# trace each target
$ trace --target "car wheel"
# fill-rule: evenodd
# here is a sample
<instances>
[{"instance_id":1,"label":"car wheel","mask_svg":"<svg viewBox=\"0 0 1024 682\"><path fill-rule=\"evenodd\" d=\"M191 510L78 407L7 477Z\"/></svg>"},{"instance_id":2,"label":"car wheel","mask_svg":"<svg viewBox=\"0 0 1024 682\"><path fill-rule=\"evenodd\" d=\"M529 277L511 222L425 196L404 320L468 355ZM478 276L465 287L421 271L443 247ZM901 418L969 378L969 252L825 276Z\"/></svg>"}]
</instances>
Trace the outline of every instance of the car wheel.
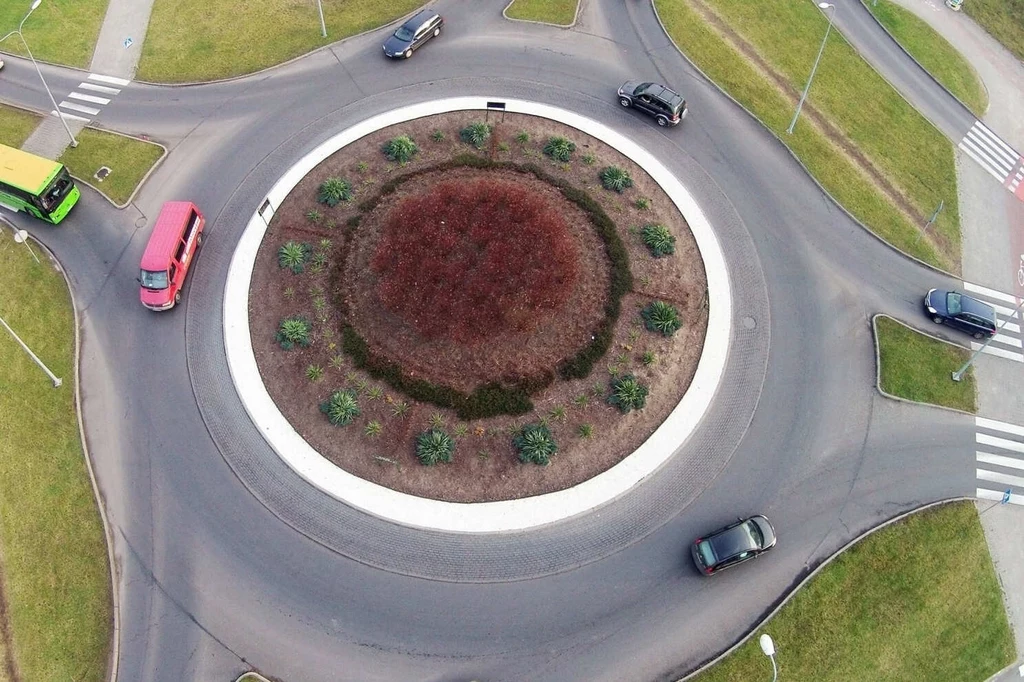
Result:
<instances>
[{"instance_id":1,"label":"car wheel","mask_svg":"<svg viewBox=\"0 0 1024 682\"><path fill-rule=\"evenodd\" d=\"M662 127L666 127L668 124L668 119L663 116L659 116L658 115L657 120L658 125Z\"/></svg>"},{"instance_id":2,"label":"car wheel","mask_svg":"<svg viewBox=\"0 0 1024 682\"><path fill-rule=\"evenodd\" d=\"M938 316L933 316L935 317L932 317L933 322L937 324L941 324L943 323L943 319L942 318Z\"/></svg>"},{"instance_id":3,"label":"car wheel","mask_svg":"<svg viewBox=\"0 0 1024 682\"><path fill-rule=\"evenodd\" d=\"M175 293L174 300L174 304L176 305L180 303L181 297L181 292L179 289L179 291Z\"/></svg>"},{"instance_id":4,"label":"car wheel","mask_svg":"<svg viewBox=\"0 0 1024 682\"><path fill-rule=\"evenodd\" d=\"M196 239L196 243L197 247L202 245L203 240L203 236L201 232L197 235Z\"/></svg>"},{"instance_id":5,"label":"car wheel","mask_svg":"<svg viewBox=\"0 0 1024 682\"><path fill-rule=\"evenodd\" d=\"M441 28L439 27L437 28L436 28L433 34L434 38L435 37L439 36L441 32Z\"/></svg>"},{"instance_id":6,"label":"car wheel","mask_svg":"<svg viewBox=\"0 0 1024 682\"><path fill-rule=\"evenodd\" d=\"M631 106L631 102L629 98L625 97L621 97L619 100L620 105L623 107L627 108Z\"/></svg>"},{"instance_id":7,"label":"car wheel","mask_svg":"<svg viewBox=\"0 0 1024 682\"><path fill-rule=\"evenodd\" d=\"M978 340L984 338L984 334L980 332L975 332L973 335L974 338Z\"/></svg>"},{"instance_id":8,"label":"car wheel","mask_svg":"<svg viewBox=\"0 0 1024 682\"><path fill-rule=\"evenodd\" d=\"M404 58L408 59L412 57L413 52L411 48L408 48L404 54Z\"/></svg>"}]
</instances>

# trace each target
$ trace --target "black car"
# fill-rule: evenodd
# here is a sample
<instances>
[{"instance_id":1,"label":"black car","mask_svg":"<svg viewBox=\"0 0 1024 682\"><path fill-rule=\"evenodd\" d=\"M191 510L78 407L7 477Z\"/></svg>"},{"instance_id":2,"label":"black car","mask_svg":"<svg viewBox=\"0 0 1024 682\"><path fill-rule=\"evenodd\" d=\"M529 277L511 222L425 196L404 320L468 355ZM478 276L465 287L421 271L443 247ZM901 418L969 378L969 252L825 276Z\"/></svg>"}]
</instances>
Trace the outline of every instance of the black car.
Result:
<instances>
[{"instance_id":1,"label":"black car","mask_svg":"<svg viewBox=\"0 0 1024 682\"><path fill-rule=\"evenodd\" d=\"M995 310L992 306L959 292L936 289L931 289L924 298L924 308L936 324L946 324L971 334L977 339L995 335L997 326Z\"/></svg>"},{"instance_id":2,"label":"black car","mask_svg":"<svg viewBox=\"0 0 1024 682\"><path fill-rule=\"evenodd\" d=\"M767 518L761 515L756 515L746 519L741 519L704 537L697 538L691 546L691 554L698 569L706 575L710 575L748 560L755 558L775 546L776 542L775 530Z\"/></svg>"},{"instance_id":3,"label":"black car","mask_svg":"<svg viewBox=\"0 0 1024 682\"><path fill-rule=\"evenodd\" d=\"M640 82L628 81L618 89L619 103L624 107L634 107L655 117L660 126L674 126L686 117L687 111L685 99L680 95L663 85L650 82Z\"/></svg>"},{"instance_id":4,"label":"black car","mask_svg":"<svg viewBox=\"0 0 1024 682\"><path fill-rule=\"evenodd\" d=\"M396 58L410 58L414 50L418 48L428 40L439 35L444 24L444 20L438 13L431 10L423 10L405 22L383 45L384 54L389 57Z\"/></svg>"}]
</instances>

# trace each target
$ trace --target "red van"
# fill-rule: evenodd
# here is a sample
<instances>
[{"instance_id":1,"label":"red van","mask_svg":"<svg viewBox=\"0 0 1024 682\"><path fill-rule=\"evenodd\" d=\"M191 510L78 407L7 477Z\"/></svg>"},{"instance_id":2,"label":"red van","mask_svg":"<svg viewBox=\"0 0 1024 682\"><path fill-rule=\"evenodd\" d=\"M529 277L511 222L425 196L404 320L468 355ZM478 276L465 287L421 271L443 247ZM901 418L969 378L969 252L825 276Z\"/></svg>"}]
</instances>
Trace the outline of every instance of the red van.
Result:
<instances>
[{"instance_id":1,"label":"red van","mask_svg":"<svg viewBox=\"0 0 1024 682\"><path fill-rule=\"evenodd\" d=\"M164 203L141 260L140 286L140 298L143 305L152 310L167 310L180 302L183 283L202 239L205 220L198 208L191 202L176 201Z\"/></svg>"}]
</instances>

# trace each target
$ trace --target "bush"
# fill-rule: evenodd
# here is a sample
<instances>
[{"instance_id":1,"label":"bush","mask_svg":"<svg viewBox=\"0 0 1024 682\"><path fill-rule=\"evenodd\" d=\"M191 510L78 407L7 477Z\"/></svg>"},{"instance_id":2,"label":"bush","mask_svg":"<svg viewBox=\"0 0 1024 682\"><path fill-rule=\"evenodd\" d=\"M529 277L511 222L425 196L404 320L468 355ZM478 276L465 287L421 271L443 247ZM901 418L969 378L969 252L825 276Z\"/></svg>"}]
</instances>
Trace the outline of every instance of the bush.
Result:
<instances>
[{"instance_id":1,"label":"bush","mask_svg":"<svg viewBox=\"0 0 1024 682\"><path fill-rule=\"evenodd\" d=\"M658 332L665 336L671 336L682 326L676 308L662 301L653 301L640 312L646 328L650 331Z\"/></svg>"},{"instance_id":2,"label":"bush","mask_svg":"<svg viewBox=\"0 0 1024 682\"><path fill-rule=\"evenodd\" d=\"M673 254L676 240L674 236L662 225L658 224L647 224L641 230L641 236L643 243L647 246L651 253L656 258Z\"/></svg>"},{"instance_id":3,"label":"bush","mask_svg":"<svg viewBox=\"0 0 1024 682\"><path fill-rule=\"evenodd\" d=\"M628 172L618 167L610 166L601 171L600 176L601 183L605 189L611 190L620 193L633 186L633 182Z\"/></svg>"},{"instance_id":4,"label":"bush","mask_svg":"<svg viewBox=\"0 0 1024 682\"><path fill-rule=\"evenodd\" d=\"M282 319L277 333L276 338L282 349L289 350L296 345L307 348L310 344L310 336L312 325L305 317L297 316Z\"/></svg>"},{"instance_id":5,"label":"bush","mask_svg":"<svg viewBox=\"0 0 1024 682\"><path fill-rule=\"evenodd\" d=\"M547 466L550 462L550 457L557 452L557 445L547 426L539 423L532 423L524 426L517 432L513 439L513 445L518 451L519 460L525 463L531 463Z\"/></svg>"},{"instance_id":6,"label":"bush","mask_svg":"<svg viewBox=\"0 0 1024 682\"><path fill-rule=\"evenodd\" d=\"M639 410L644 407L648 393L648 388L640 383L634 375L628 374L611 381L611 394L608 399L608 403L619 408L621 412L625 414L632 410Z\"/></svg>"},{"instance_id":7,"label":"bush","mask_svg":"<svg viewBox=\"0 0 1024 682\"><path fill-rule=\"evenodd\" d=\"M596 157L591 154L586 154L582 156L582 160L584 164L589 166L593 165L596 161Z\"/></svg>"},{"instance_id":8,"label":"bush","mask_svg":"<svg viewBox=\"0 0 1024 682\"><path fill-rule=\"evenodd\" d=\"M346 180L338 177L330 177L321 184L319 188L317 200L331 207L335 206L342 201L349 201L352 197L352 192L350 183Z\"/></svg>"},{"instance_id":9,"label":"bush","mask_svg":"<svg viewBox=\"0 0 1024 682\"><path fill-rule=\"evenodd\" d=\"M349 389L335 390L327 400L320 404L320 411L326 415L331 424L338 426L345 426L351 423L360 413L356 391Z\"/></svg>"},{"instance_id":10,"label":"bush","mask_svg":"<svg viewBox=\"0 0 1024 682\"><path fill-rule=\"evenodd\" d=\"M452 438L444 431L440 429L433 428L418 435L416 439L416 454L421 464L431 466L438 463L447 463L451 462L455 444Z\"/></svg>"},{"instance_id":11,"label":"bush","mask_svg":"<svg viewBox=\"0 0 1024 682\"><path fill-rule=\"evenodd\" d=\"M515 139L519 144L524 145L530 140L530 136L528 132L524 131L521 131L516 134Z\"/></svg>"},{"instance_id":12,"label":"bush","mask_svg":"<svg viewBox=\"0 0 1024 682\"><path fill-rule=\"evenodd\" d=\"M431 135L431 139L436 142L442 142L445 138L444 133L440 130L434 130Z\"/></svg>"},{"instance_id":13,"label":"bush","mask_svg":"<svg viewBox=\"0 0 1024 682\"><path fill-rule=\"evenodd\" d=\"M392 139L383 145L382 150L385 156L391 161L403 164L408 163L418 151L418 147L408 135L403 135Z\"/></svg>"},{"instance_id":14,"label":"bush","mask_svg":"<svg viewBox=\"0 0 1024 682\"><path fill-rule=\"evenodd\" d=\"M278 252L278 259L279 267L284 268L289 268L295 274L299 274L303 272L306 263L309 259L312 253L312 248L310 244L302 242L298 242L290 240L281 246Z\"/></svg>"},{"instance_id":15,"label":"bush","mask_svg":"<svg viewBox=\"0 0 1024 682\"><path fill-rule=\"evenodd\" d=\"M482 149L490 137L492 130L492 126L483 122L475 122L460 130L460 139L478 149Z\"/></svg>"},{"instance_id":16,"label":"bush","mask_svg":"<svg viewBox=\"0 0 1024 682\"><path fill-rule=\"evenodd\" d=\"M563 162L569 162L572 154L576 149L576 145L571 141L564 137L556 136L549 139L543 150L546 155L556 160Z\"/></svg>"}]
</instances>

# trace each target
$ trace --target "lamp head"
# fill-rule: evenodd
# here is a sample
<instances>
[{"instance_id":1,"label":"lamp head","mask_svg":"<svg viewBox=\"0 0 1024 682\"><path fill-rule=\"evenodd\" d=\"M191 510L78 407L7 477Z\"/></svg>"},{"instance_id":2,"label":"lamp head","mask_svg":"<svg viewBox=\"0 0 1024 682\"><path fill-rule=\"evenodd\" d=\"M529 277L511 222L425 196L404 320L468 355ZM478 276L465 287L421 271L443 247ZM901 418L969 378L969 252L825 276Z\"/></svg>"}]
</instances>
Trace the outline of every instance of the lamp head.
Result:
<instances>
[{"instance_id":1,"label":"lamp head","mask_svg":"<svg viewBox=\"0 0 1024 682\"><path fill-rule=\"evenodd\" d=\"M42 0L34 0L30 8L30 11L33 11L38 8L41 3Z\"/></svg>"},{"instance_id":2,"label":"lamp head","mask_svg":"<svg viewBox=\"0 0 1024 682\"><path fill-rule=\"evenodd\" d=\"M833 8L836 6L832 4L825 2L821 2L817 4L819 8L825 10L823 9ZM38 3L39 0L37 0Z\"/></svg>"},{"instance_id":3,"label":"lamp head","mask_svg":"<svg viewBox=\"0 0 1024 682\"><path fill-rule=\"evenodd\" d=\"M766 632L760 636L759 640L760 648L765 655L770 657L775 654L775 647L772 639Z\"/></svg>"}]
</instances>

